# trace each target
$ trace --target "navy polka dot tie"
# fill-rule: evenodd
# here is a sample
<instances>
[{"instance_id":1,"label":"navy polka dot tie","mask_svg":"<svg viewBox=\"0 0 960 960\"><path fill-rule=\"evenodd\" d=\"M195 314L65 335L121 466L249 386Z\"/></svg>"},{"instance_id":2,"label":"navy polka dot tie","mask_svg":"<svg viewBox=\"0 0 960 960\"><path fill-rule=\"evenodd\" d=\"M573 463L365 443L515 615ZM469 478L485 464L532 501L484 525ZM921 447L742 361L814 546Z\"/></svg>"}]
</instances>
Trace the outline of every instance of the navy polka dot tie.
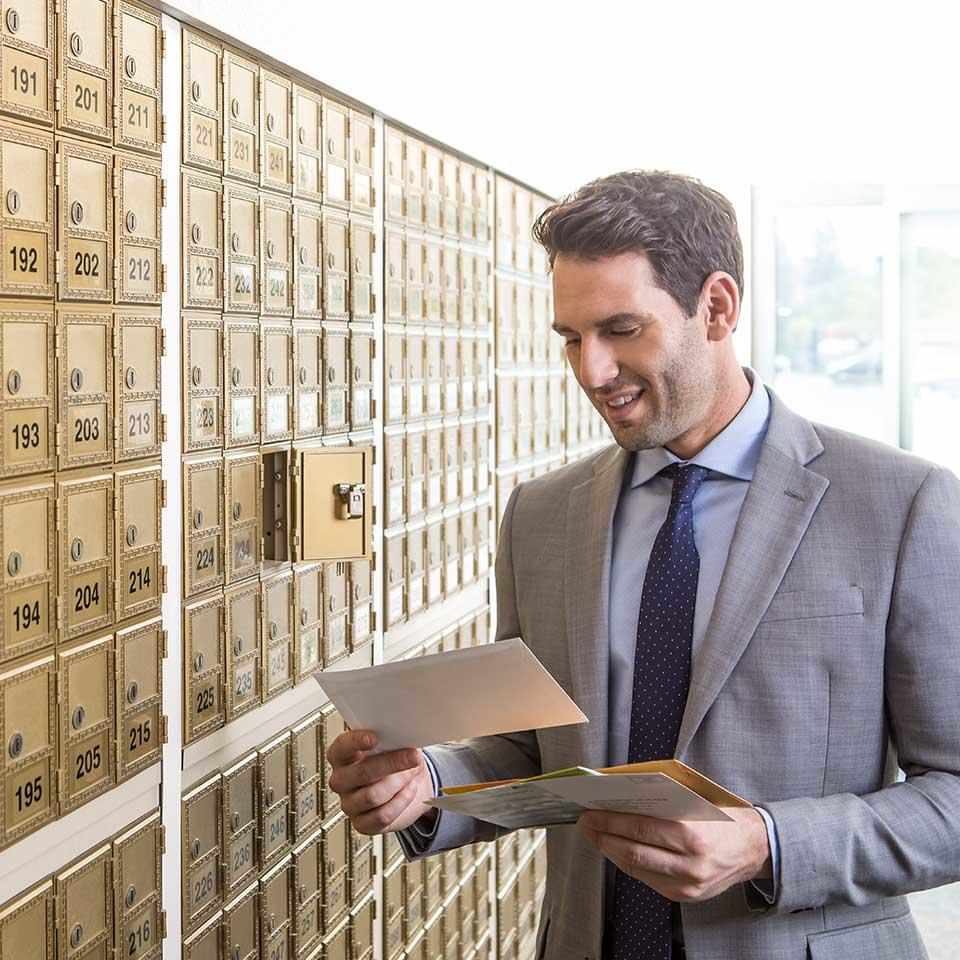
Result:
<instances>
[{"instance_id":1,"label":"navy polka dot tie","mask_svg":"<svg viewBox=\"0 0 960 960\"><path fill-rule=\"evenodd\" d=\"M669 512L655 539L644 578L637 632L628 759L630 763L673 758L689 689L693 627L700 562L694 539L692 500L709 471L701 466L672 464L660 473L674 479ZM611 934L612 960L671 960L671 902L644 883L616 870Z\"/></svg>"}]
</instances>

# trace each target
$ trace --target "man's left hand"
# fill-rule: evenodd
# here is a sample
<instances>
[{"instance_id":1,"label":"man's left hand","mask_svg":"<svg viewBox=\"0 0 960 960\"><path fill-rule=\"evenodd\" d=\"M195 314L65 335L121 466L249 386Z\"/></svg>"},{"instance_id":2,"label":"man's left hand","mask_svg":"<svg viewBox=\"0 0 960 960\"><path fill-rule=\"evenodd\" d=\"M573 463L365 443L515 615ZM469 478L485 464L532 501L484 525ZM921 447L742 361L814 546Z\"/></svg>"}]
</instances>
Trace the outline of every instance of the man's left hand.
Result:
<instances>
[{"instance_id":1,"label":"man's left hand","mask_svg":"<svg viewBox=\"0 0 960 960\"><path fill-rule=\"evenodd\" d=\"M680 822L633 814L590 810L579 817L578 826L588 839L622 871L647 885L671 901L694 902L710 899L737 883L749 880L772 878L772 866L765 822L760 814L752 808L724 808L733 821Z\"/></svg>"}]
</instances>

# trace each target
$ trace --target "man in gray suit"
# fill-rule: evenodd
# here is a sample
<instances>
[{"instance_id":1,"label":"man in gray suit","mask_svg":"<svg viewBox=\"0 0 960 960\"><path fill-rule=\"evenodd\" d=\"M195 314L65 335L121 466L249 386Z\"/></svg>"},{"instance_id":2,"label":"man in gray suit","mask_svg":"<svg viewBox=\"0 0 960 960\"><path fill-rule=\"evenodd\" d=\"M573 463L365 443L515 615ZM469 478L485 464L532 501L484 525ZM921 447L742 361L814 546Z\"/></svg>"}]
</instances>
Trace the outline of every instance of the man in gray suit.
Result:
<instances>
[{"instance_id":1,"label":"man in gray suit","mask_svg":"<svg viewBox=\"0 0 960 960\"><path fill-rule=\"evenodd\" d=\"M725 198L692 179L661 173L625 173L594 182L543 213L534 230L552 260L556 328L580 385L608 423L618 445L516 487L502 519L496 569L498 639L520 635L590 719L590 723L369 756L373 734L348 731L330 746L331 781L355 827L365 833L399 831L408 855L419 856L499 835L489 824L425 807L436 786L526 776L576 764L594 767L673 755L755 804L724 823L675 823L628 814L585 813L577 827L548 830L548 877L539 935L540 957L633 960L910 960L927 956L904 894L960 879L960 484L950 472L885 445L805 420L736 360L732 341L742 298L742 252L733 209Z\"/></svg>"}]
</instances>

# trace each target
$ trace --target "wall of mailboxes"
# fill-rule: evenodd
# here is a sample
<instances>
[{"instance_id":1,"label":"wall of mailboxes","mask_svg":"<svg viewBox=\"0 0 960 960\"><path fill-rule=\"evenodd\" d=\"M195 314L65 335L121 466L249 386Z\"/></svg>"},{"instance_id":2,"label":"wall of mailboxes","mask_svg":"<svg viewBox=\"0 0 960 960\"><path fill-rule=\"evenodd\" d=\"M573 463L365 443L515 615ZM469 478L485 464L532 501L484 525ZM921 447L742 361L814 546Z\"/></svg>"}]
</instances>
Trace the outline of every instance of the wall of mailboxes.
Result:
<instances>
[{"instance_id":1,"label":"wall of mailboxes","mask_svg":"<svg viewBox=\"0 0 960 960\"><path fill-rule=\"evenodd\" d=\"M11 0L0 5L0 608L0 850L158 762L167 733L161 680L168 635L159 616L169 562L182 563L183 744L197 741L339 661L372 662L375 633L390 658L392 633L433 612L443 626L403 657L489 642L492 629L487 605L466 616L451 601L490 576L495 525L515 484L588 452L604 441L603 424L565 370L559 339L550 334L551 294L543 251L530 241L530 226L549 199L414 133L374 116L194 29L183 27L181 155L181 184L181 396L161 398L161 363L173 318L160 314L167 269L161 260L164 35L158 13L124 0ZM544 874L543 836L525 832L419 864L404 864L394 839L377 848L350 828L324 784L323 751L343 723L329 705L184 793L181 916L185 958L368 957L379 922L382 957L528 956ZM164 838L158 811L0 909L0 960L10 957L159 957L165 928L158 866ZM365 495L362 534L340 550L320 546L303 508L312 455L329 453ZM169 414L181 424L183 543L161 542L167 484L159 462ZM374 459L383 472L383 504L372 505ZM381 511L382 540L371 544L373 510ZM376 350L383 350L383 384L373 383ZM382 587L384 623L377 625L373 597Z\"/></svg>"}]
</instances>

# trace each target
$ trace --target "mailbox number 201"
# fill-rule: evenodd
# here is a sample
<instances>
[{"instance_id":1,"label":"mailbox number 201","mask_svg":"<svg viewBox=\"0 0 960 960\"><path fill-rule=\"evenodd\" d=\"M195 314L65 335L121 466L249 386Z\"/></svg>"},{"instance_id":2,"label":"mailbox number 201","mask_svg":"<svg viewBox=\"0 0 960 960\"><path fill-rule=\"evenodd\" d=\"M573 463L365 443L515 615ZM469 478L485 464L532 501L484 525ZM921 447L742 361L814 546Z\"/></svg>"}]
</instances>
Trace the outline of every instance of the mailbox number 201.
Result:
<instances>
[{"instance_id":1,"label":"mailbox number 201","mask_svg":"<svg viewBox=\"0 0 960 960\"><path fill-rule=\"evenodd\" d=\"M81 84L76 84L74 106L84 110L98 112L98 92L87 87Z\"/></svg>"}]
</instances>

